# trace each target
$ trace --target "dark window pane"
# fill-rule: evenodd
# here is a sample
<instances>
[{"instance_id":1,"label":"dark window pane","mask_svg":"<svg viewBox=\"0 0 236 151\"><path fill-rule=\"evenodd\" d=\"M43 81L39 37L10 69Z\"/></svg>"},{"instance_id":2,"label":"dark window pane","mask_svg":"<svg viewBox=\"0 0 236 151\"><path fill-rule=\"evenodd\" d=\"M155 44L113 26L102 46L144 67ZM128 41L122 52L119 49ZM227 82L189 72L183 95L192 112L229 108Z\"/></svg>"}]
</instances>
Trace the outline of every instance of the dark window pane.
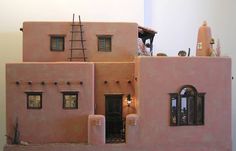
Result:
<instances>
[{"instance_id":1,"label":"dark window pane","mask_svg":"<svg viewBox=\"0 0 236 151\"><path fill-rule=\"evenodd\" d=\"M30 109L41 109L42 107L42 92L28 92L26 93L27 95L27 108Z\"/></svg>"},{"instance_id":2,"label":"dark window pane","mask_svg":"<svg viewBox=\"0 0 236 151\"><path fill-rule=\"evenodd\" d=\"M188 124L192 125L193 123L194 125L194 115L195 117L194 112L194 108L195 108L194 104L195 100L194 102L194 96L193 98L192 96L188 98Z\"/></svg>"},{"instance_id":3,"label":"dark window pane","mask_svg":"<svg viewBox=\"0 0 236 151\"><path fill-rule=\"evenodd\" d=\"M78 107L78 93L76 92L64 92L63 95L63 108L66 109L77 109Z\"/></svg>"},{"instance_id":4,"label":"dark window pane","mask_svg":"<svg viewBox=\"0 0 236 151\"><path fill-rule=\"evenodd\" d=\"M187 88L183 88L180 93L180 95L184 95L186 91Z\"/></svg>"},{"instance_id":5,"label":"dark window pane","mask_svg":"<svg viewBox=\"0 0 236 151\"><path fill-rule=\"evenodd\" d=\"M76 108L76 103L77 105L76 101L77 103L77 96L72 94L73 95L64 95L65 103L65 108Z\"/></svg>"},{"instance_id":6,"label":"dark window pane","mask_svg":"<svg viewBox=\"0 0 236 151\"><path fill-rule=\"evenodd\" d=\"M107 38L106 40L105 49L108 50L106 51L111 50L111 38Z\"/></svg>"},{"instance_id":7,"label":"dark window pane","mask_svg":"<svg viewBox=\"0 0 236 151\"><path fill-rule=\"evenodd\" d=\"M195 90L193 88L189 87L185 87L181 90L180 95L184 96L182 95L187 96L193 95L192 96L195 94Z\"/></svg>"},{"instance_id":8,"label":"dark window pane","mask_svg":"<svg viewBox=\"0 0 236 151\"><path fill-rule=\"evenodd\" d=\"M98 51L111 52L111 36L98 36Z\"/></svg>"},{"instance_id":9,"label":"dark window pane","mask_svg":"<svg viewBox=\"0 0 236 151\"><path fill-rule=\"evenodd\" d=\"M204 107L204 98L203 100L204 96L198 96L197 99L197 118L196 123L199 124L204 124L203 121Z\"/></svg>"},{"instance_id":10,"label":"dark window pane","mask_svg":"<svg viewBox=\"0 0 236 151\"><path fill-rule=\"evenodd\" d=\"M171 125L176 125L177 123L177 98L176 97L172 97L171 100L171 120L170 118L171 122Z\"/></svg>"},{"instance_id":11,"label":"dark window pane","mask_svg":"<svg viewBox=\"0 0 236 151\"><path fill-rule=\"evenodd\" d=\"M51 46L51 51L64 51L64 36L51 36L51 45L50 48Z\"/></svg>"},{"instance_id":12,"label":"dark window pane","mask_svg":"<svg viewBox=\"0 0 236 151\"><path fill-rule=\"evenodd\" d=\"M106 50L105 45L106 45L105 40L106 39L101 39L100 37L99 42L99 50L101 51L102 50Z\"/></svg>"},{"instance_id":13,"label":"dark window pane","mask_svg":"<svg viewBox=\"0 0 236 151\"><path fill-rule=\"evenodd\" d=\"M181 125L186 125L187 123L187 98L186 97L182 97L181 100L181 104L180 119Z\"/></svg>"}]
</instances>

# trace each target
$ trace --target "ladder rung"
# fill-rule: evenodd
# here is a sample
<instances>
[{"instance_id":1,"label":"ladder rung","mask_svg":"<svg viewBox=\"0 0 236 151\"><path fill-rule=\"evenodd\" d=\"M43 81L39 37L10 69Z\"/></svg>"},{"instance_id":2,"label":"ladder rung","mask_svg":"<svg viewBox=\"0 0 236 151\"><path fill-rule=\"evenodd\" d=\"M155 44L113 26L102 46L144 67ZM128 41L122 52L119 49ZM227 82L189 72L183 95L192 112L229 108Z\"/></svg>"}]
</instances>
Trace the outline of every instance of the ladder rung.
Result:
<instances>
[{"instance_id":1,"label":"ladder rung","mask_svg":"<svg viewBox=\"0 0 236 151\"><path fill-rule=\"evenodd\" d=\"M73 58L69 58L67 59L74 60L79 60L84 59L82 60L87 59L87 57L83 58L85 57L71 57Z\"/></svg>"},{"instance_id":2,"label":"ladder rung","mask_svg":"<svg viewBox=\"0 0 236 151\"><path fill-rule=\"evenodd\" d=\"M69 31L72 33L84 33L84 31Z\"/></svg>"},{"instance_id":3,"label":"ladder rung","mask_svg":"<svg viewBox=\"0 0 236 151\"><path fill-rule=\"evenodd\" d=\"M69 59L79 59L88 58L86 57L71 57L73 58L69 57Z\"/></svg>"},{"instance_id":4,"label":"ladder rung","mask_svg":"<svg viewBox=\"0 0 236 151\"><path fill-rule=\"evenodd\" d=\"M84 26L81 24L71 24L71 26Z\"/></svg>"},{"instance_id":5,"label":"ladder rung","mask_svg":"<svg viewBox=\"0 0 236 151\"><path fill-rule=\"evenodd\" d=\"M87 41L85 40L68 40L71 41Z\"/></svg>"},{"instance_id":6,"label":"ladder rung","mask_svg":"<svg viewBox=\"0 0 236 151\"><path fill-rule=\"evenodd\" d=\"M88 50L85 48L70 48L70 50Z\"/></svg>"}]
</instances>

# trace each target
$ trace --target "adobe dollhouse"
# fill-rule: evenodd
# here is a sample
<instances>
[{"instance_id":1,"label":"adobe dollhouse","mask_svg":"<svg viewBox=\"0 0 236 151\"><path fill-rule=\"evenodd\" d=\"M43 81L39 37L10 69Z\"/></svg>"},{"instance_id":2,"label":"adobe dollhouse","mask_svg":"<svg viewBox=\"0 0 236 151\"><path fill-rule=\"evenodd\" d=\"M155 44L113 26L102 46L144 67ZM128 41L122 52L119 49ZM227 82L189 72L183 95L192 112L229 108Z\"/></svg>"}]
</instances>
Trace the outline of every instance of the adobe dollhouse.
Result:
<instances>
[{"instance_id":1,"label":"adobe dollhouse","mask_svg":"<svg viewBox=\"0 0 236 151\"><path fill-rule=\"evenodd\" d=\"M8 142L3 151L34 150L57 151L67 150L71 151L80 150L111 150L174 151L232 151L231 138L231 59L226 57L178 57L152 56L152 44L156 31L142 27L134 23L82 22L77 22L24 22L22 30L23 34L23 63L10 63L6 65L6 88L7 134ZM138 52L138 44L141 38L145 48ZM27 145L11 145L14 143Z\"/></svg>"}]
</instances>

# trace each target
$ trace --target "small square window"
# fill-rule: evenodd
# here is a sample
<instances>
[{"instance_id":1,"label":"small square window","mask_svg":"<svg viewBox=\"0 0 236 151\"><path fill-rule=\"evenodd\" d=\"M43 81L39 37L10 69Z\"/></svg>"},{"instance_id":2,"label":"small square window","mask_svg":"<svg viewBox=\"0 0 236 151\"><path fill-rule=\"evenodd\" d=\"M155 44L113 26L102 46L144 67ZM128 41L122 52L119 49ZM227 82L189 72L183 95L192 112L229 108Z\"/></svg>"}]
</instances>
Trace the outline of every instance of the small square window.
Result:
<instances>
[{"instance_id":1,"label":"small square window","mask_svg":"<svg viewBox=\"0 0 236 151\"><path fill-rule=\"evenodd\" d=\"M111 46L112 42L111 37L110 35L100 35L102 36L98 36L98 51L109 52L111 52Z\"/></svg>"},{"instance_id":2,"label":"small square window","mask_svg":"<svg viewBox=\"0 0 236 151\"><path fill-rule=\"evenodd\" d=\"M63 92L63 108L66 109L78 109L78 92Z\"/></svg>"},{"instance_id":3,"label":"small square window","mask_svg":"<svg viewBox=\"0 0 236 151\"><path fill-rule=\"evenodd\" d=\"M42 92L26 92L27 96L27 109L41 109L42 107Z\"/></svg>"},{"instance_id":4,"label":"small square window","mask_svg":"<svg viewBox=\"0 0 236 151\"><path fill-rule=\"evenodd\" d=\"M56 36L51 36L50 39L50 47L51 51L64 51L64 46L65 48L64 43L65 39L64 36L58 36L54 35Z\"/></svg>"}]
</instances>

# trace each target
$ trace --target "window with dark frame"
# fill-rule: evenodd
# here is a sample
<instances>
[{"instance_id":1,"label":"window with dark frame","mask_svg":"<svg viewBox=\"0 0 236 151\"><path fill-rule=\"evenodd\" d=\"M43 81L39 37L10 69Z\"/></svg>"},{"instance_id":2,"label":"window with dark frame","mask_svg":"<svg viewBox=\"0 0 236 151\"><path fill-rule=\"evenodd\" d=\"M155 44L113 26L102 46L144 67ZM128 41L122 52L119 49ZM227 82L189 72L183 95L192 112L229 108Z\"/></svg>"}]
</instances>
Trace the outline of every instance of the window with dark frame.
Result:
<instances>
[{"instance_id":1,"label":"window with dark frame","mask_svg":"<svg viewBox=\"0 0 236 151\"><path fill-rule=\"evenodd\" d=\"M63 109L78 109L78 92L62 92L63 94Z\"/></svg>"},{"instance_id":2,"label":"window with dark frame","mask_svg":"<svg viewBox=\"0 0 236 151\"><path fill-rule=\"evenodd\" d=\"M101 35L97 36L98 38L98 51L107 52L111 52L112 48L112 36L110 35Z\"/></svg>"},{"instance_id":3,"label":"window with dark frame","mask_svg":"<svg viewBox=\"0 0 236 151\"><path fill-rule=\"evenodd\" d=\"M26 92L27 98L27 109L42 109L42 92Z\"/></svg>"},{"instance_id":4,"label":"window with dark frame","mask_svg":"<svg viewBox=\"0 0 236 151\"><path fill-rule=\"evenodd\" d=\"M185 85L187 86L183 86L180 90L179 93L170 93L170 125L172 126L191 125L203 125L204 123L204 99L205 93L198 93L197 91L194 87L190 85Z\"/></svg>"},{"instance_id":5,"label":"window with dark frame","mask_svg":"<svg viewBox=\"0 0 236 151\"><path fill-rule=\"evenodd\" d=\"M64 51L65 47L65 36L61 35L51 35L50 38L50 50L53 51Z\"/></svg>"}]
</instances>

